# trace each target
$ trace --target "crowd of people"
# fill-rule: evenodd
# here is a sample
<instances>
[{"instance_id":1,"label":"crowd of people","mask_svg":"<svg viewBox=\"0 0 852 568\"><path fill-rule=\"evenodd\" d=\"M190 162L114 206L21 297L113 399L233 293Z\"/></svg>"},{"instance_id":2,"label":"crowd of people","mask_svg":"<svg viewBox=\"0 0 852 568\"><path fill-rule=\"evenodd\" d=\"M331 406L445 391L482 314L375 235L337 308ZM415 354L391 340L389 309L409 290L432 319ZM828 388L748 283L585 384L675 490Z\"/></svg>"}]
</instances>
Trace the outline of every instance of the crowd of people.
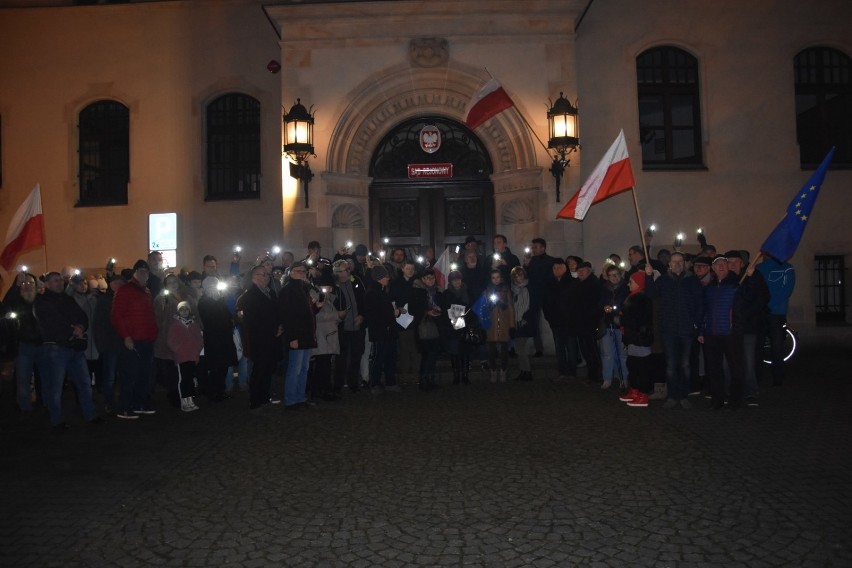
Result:
<instances>
[{"instance_id":1,"label":"crowd of people","mask_svg":"<svg viewBox=\"0 0 852 568\"><path fill-rule=\"evenodd\" d=\"M308 410L319 401L335 401L363 390L378 395L415 384L426 393L438 387L438 362L449 358L453 385L469 385L471 369L481 370L492 384L509 381L511 361L518 361L512 380L533 381L531 357L543 355L542 332L549 326L556 355L555 382L578 381L578 367L585 367L585 383L619 391L619 399L632 407L648 407L649 400L662 399L664 408L690 408L689 396L705 392L715 409L757 406L759 362L766 336L772 341L771 374L774 385L783 383L783 338L788 300L796 282L793 266L768 256L753 264L745 251L732 250L721 255L703 240L700 255L662 249L650 260L642 246L629 247L626 263L612 253L596 275L592 264L576 256L550 257L545 239L535 238L519 257L510 250L505 235L495 235L491 254L473 235L455 250L449 269L437 261L431 248L412 259L401 246L373 255L365 245L347 243L329 260L316 240L308 244L305 257L288 252L266 253L245 273L240 273L242 258L236 250L225 275L213 255L204 256L201 270L167 271L157 250L118 273L111 260L103 276L87 276L68 271L34 275L22 269L2 302L2 358L14 361L17 407L28 416L36 403L46 407L52 426L65 429L62 390L71 384L85 420L100 424L107 413L130 421L156 412L151 403L155 384L165 388L169 404L185 412L197 411L199 396L216 403L228 400L236 390L246 390L252 412L280 405L287 410Z\"/></svg>"}]
</instances>

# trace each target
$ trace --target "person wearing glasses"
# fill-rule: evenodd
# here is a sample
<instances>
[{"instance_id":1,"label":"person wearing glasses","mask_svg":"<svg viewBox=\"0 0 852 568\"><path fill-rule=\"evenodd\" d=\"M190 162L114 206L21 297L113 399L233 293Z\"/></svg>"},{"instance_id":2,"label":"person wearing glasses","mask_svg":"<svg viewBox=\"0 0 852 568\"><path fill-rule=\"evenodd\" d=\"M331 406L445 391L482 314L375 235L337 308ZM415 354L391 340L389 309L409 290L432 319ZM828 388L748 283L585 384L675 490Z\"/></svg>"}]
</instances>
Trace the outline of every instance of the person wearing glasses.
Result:
<instances>
[{"instance_id":1,"label":"person wearing glasses","mask_svg":"<svg viewBox=\"0 0 852 568\"><path fill-rule=\"evenodd\" d=\"M253 363L249 381L250 409L257 410L265 407L270 401L271 378L280 357L280 337L283 331L277 297L274 291L270 289L270 274L263 265L257 265L250 270L251 284L237 301L236 310L242 336L242 343L245 356Z\"/></svg>"}]
</instances>

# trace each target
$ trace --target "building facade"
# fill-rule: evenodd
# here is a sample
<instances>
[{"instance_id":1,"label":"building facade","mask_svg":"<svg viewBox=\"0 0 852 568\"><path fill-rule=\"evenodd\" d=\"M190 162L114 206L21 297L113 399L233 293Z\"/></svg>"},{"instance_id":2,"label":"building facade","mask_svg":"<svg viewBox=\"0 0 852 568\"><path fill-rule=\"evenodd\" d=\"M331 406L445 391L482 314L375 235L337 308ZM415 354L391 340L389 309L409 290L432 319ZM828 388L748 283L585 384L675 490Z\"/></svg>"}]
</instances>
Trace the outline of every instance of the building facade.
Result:
<instances>
[{"instance_id":1,"label":"building facade","mask_svg":"<svg viewBox=\"0 0 852 568\"><path fill-rule=\"evenodd\" d=\"M302 255L309 240L319 240L327 252L350 240L377 251L383 238L408 250L456 245L471 233L489 245L493 234L505 234L517 254L534 237L545 237L550 254L583 256L599 268L608 254L640 242L640 229L629 192L594 206L582 223L555 218L621 130L625 131L644 225L658 225L651 249L671 248L676 233L685 233L685 250L695 250L694 231L700 226L717 248L756 251L831 142L839 147L804 239L793 261L799 280L789 317L809 337L846 337L842 328L817 325L847 322L845 268L852 259L852 238L844 228L850 199L850 73L852 8L844 0L825 0L807 5L787 0L742 3L727 0L710 8L699 0L675 2L444 0L274 2L180 0L83 6L67 2L0 2L0 157L2 164L0 215L4 227L35 182L41 184L47 237L47 267L99 267L111 255L128 264L147 251L149 213L177 212L177 265L198 267L205 253L227 258L236 243L245 247L244 261L276 244ZM579 106L581 151L570 155L558 202L548 145L547 108L561 94ZM290 176L289 160L282 155L282 116L298 100L314 112L314 152L307 160L314 175L306 187ZM464 124L473 98L492 77L499 81L515 105L475 128ZM40 270L45 266L45 253L36 250L21 259ZM820 132L813 131L817 113L830 119Z\"/></svg>"}]
</instances>

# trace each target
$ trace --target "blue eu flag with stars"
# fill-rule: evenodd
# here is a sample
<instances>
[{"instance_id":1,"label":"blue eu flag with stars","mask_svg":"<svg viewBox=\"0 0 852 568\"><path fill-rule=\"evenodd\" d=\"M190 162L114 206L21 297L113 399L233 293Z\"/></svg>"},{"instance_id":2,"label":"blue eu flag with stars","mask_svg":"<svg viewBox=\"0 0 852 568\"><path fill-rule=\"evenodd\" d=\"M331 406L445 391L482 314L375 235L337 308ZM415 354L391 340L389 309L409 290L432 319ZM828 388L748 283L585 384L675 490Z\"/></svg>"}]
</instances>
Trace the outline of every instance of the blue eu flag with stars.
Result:
<instances>
[{"instance_id":1,"label":"blue eu flag with stars","mask_svg":"<svg viewBox=\"0 0 852 568\"><path fill-rule=\"evenodd\" d=\"M760 248L762 252L768 254L782 262L788 260L795 252L801 240L828 168L835 151L834 146L808 181L794 197L787 209L786 214L768 237Z\"/></svg>"}]
</instances>

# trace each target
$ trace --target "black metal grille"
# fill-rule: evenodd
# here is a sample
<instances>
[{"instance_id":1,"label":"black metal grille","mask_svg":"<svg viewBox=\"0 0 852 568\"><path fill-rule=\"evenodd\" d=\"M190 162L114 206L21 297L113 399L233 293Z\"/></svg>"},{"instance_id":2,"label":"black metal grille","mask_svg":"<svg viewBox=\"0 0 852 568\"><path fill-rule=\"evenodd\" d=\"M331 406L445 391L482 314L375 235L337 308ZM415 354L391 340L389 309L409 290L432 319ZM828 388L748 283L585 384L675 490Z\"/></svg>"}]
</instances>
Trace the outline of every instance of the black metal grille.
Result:
<instances>
[{"instance_id":1,"label":"black metal grille","mask_svg":"<svg viewBox=\"0 0 852 568\"><path fill-rule=\"evenodd\" d=\"M87 206L126 204L128 199L129 167L129 109L118 101L102 100L89 105L80 112L78 126L78 153L79 159L78 176L80 196L78 204Z\"/></svg>"},{"instance_id":2,"label":"black metal grille","mask_svg":"<svg viewBox=\"0 0 852 568\"><path fill-rule=\"evenodd\" d=\"M696 58L681 49L669 46L661 46L644 52L636 58L640 129L643 157L643 166L647 168L690 168L703 167L701 138L698 63Z\"/></svg>"},{"instance_id":3,"label":"black metal grille","mask_svg":"<svg viewBox=\"0 0 852 568\"><path fill-rule=\"evenodd\" d=\"M815 256L816 324L841 324L846 322L845 310L846 306L845 295L845 264L843 256L833 255L829 256Z\"/></svg>"},{"instance_id":4,"label":"black metal grille","mask_svg":"<svg viewBox=\"0 0 852 568\"><path fill-rule=\"evenodd\" d=\"M213 100L207 107L206 117L207 139L207 200L221 200L259 198L261 170L260 153L260 102L249 95L230 93Z\"/></svg>"},{"instance_id":5,"label":"black metal grille","mask_svg":"<svg viewBox=\"0 0 852 568\"><path fill-rule=\"evenodd\" d=\"M815 47L800 52L794 59L797 133L802 168L815 169L833 145L837 149L831 165L831 169L852 168L852 86L852 59L839 51L824 47Z\"/></svg>"}]
</instances>

